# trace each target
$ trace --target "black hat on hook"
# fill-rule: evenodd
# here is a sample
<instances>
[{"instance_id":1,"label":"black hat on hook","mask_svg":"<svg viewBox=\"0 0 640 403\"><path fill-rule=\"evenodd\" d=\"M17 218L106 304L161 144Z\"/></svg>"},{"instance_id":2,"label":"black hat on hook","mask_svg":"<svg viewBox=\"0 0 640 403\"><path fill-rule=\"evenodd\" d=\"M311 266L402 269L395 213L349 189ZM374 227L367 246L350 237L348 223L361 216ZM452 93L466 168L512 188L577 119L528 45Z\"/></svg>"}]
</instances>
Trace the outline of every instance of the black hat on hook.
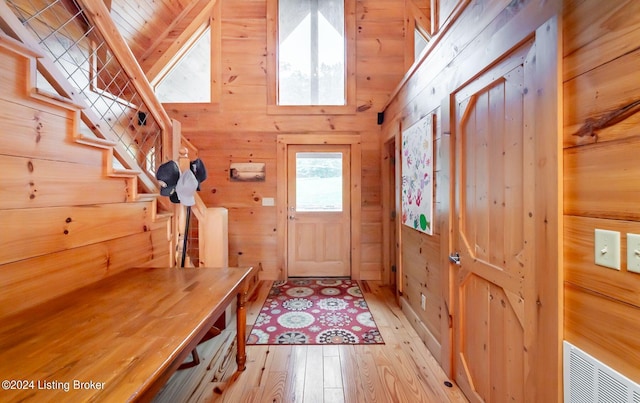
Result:
<instances>
[{"instance_id":1,"label":"black hat on hook","mask_svg":"<svg viewBox=\"0 0 640 403\"><path fill-rule=\"evenodd\" d=\"M160 165L156 173L156 178L160 184L160 194L164 196L170 196L175 190L175 188L180 177L180 170L178 164L172 160L167 162Z\"/></svg>"},{"instance_id":2,"label":"black hat on hook","mask_svg":"<svg viewBox=\"0 0 640 403\"><path fill-rule=\"evenodd\" d=\"M207 179L207 173L206 168L203 162L200 158L198 158L190 162L190 170L192 171L198 182L197 190L200 191L200 185L203 181Z\"/></svg>"}]
</instances>

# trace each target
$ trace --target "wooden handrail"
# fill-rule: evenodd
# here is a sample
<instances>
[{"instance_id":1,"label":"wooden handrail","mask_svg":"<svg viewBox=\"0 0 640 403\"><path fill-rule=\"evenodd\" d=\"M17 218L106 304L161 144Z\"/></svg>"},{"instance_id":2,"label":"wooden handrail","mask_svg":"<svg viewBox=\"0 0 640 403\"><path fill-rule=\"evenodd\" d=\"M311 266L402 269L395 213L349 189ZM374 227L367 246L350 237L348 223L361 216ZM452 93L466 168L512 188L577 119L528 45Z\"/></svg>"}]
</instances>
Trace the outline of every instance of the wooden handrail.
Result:
<instances>
[{"instance_id":1,"label":"wooden handrail","mask_svg":"<svg viewBox=\"0 0 640 403\"><path fill-rule=\"evenodd\" d=\"M146 76L129 47L119 32L115 24L110 16L110 12L102 1L97 1L77 0L86 15L101 33L110 50L126 72L132 84L139 94L149 111L159 124L163 134L163 162L173 159L177 156L171 154L174 149L172 132L171 130L173 122L156 96Z\"/></svg>"}]
</instances>

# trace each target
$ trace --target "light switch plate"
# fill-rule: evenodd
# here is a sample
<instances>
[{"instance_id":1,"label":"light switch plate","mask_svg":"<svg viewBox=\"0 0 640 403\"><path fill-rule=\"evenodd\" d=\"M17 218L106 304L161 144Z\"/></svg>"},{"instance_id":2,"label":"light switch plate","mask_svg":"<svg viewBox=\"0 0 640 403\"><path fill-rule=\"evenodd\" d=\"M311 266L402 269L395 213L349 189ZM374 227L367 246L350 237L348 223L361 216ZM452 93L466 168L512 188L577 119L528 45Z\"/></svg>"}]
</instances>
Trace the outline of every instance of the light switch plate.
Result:
<instances>
[{"instance_id":1,"label":"light switch plate","mask_svg":"<svg viewBox=\"0 0 640 403\"><path fill-rule=\"evenodd\" d=\"M640 273L640 235L631 233L627 233L627 271L633 272Z\"/></svg>"},{"instance_id":2,"label":"light switch plate","mask_svg":"<svg viewBox=\"0 0 640 403\"><path fill-rule=\"evenodd\" d=\"M602 266L620 270L620 232L605 230L595 229L594 255L595 259L595 264Z\"/></svg>"},{"instance_id":3,"label":"light switch plate","mask_svg":"<svg viewBox=\"0 0 640 403\"><path fill-rule=\"evenodd\" d=\"M265 198L262 198L262 206L273 206L275 205L275 201L274 198L267 197L263 197Z\"/></svg>"}]
</instances>

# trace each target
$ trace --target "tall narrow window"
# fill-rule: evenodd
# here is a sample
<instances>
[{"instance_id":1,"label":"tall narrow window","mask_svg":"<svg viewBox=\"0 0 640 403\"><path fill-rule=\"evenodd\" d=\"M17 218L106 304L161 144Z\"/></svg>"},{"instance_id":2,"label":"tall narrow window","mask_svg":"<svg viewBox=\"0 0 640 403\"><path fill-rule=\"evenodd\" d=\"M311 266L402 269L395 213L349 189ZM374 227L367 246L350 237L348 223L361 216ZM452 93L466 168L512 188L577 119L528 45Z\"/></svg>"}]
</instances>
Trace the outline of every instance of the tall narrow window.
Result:
<instances>
[{"instance_id":1,"label":"tall narrow window","mask_svg":"<svg viewBox=\"0 0 640 403\"><path fill-rule=\"evenodd\" d=\"M344 0L278 0L278 105L347 105L347 98L345 81L346 71L345 6Z\"/></svg>"}]
</instances>

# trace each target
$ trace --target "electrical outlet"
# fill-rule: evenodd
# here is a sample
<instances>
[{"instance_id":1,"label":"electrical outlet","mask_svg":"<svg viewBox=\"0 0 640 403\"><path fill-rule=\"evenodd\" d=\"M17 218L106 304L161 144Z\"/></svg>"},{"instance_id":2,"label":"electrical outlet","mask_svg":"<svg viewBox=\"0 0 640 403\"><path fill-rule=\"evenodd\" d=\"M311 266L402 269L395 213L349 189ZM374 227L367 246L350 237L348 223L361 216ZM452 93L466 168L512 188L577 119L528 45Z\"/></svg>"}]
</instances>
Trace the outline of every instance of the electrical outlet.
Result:
<instances>
[{"instance_id":1,"label":"electrical outlet","mask_svg":"<svg viewBox=\"0 0 640 403\"><path fill-rule=\"evenodd\" d=\"M426 310L426 297L425 295L421 293L421 306L422 310Z\"/></svg>"},{"instance_id":2,"label":"electrical outlet","mask_svg":"<svg viewBox=\"0 0 640 403\"><path fill-rule=\"evenodd\" d=\"M605 230L595 229L594 254L595 264L602 266L620 270L620 232Z\"/></svg>"},{"instance_id":3,"label":"electrical outlet","mask_svg":"<svg viewBox=\"0 0 640 403\"><path fill-rule=\"evenodd\" d=\"M627 270L631 272L640 273L640 235L631 233L627 233Z\"/></svg>"}]
</instances>

